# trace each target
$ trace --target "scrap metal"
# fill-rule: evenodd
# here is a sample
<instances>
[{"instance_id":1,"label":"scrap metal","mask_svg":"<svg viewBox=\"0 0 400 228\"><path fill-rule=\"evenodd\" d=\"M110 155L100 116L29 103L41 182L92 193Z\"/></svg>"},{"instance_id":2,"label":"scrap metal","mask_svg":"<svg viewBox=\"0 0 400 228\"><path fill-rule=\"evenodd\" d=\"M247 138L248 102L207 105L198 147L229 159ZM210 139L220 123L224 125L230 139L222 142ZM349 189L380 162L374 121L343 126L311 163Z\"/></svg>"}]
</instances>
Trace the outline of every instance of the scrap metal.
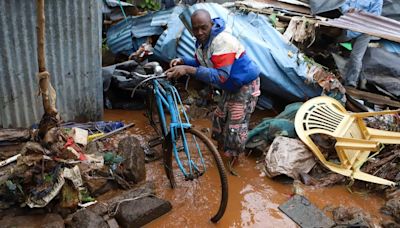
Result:
<instances>
[{"instance_id":1,"label":"scrap metal","mask_svg":"<svg viewBox=\"0 0 400 228\"><path fill-rule=\"evenodd\" d=\"M369 13L363 12L355 12L346 14L338 18L332 20L322 21L319 24L321 25L335 27L354 31L359 32L397 42L400 42L400 22L386 17L374 15Z\"/></svg>"}]
</instances>

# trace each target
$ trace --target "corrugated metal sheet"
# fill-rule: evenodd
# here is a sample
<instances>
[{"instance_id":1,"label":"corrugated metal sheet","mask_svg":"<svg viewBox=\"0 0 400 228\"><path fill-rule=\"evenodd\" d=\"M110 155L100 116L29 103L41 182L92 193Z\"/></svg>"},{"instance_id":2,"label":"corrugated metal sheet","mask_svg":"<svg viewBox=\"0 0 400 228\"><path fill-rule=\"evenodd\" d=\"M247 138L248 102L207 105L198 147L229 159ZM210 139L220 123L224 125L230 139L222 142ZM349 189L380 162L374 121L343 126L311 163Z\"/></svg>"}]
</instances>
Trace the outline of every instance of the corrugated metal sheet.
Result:
<instances>
[{"instance_id":1,"label":"corrugated metal sheet","mask_svg":"<svg viewBox=\"0 0 400 228\"><path fill-rule=\"evenodd\" d=\"M352 13L346 14L336 19L325 21L320 22L321 25L336 27L350 30L363 33L393 41L400 42L400 22L386 17L373 15L373 14L362 12Z\"/></svg>"},{"instance_id":2,"label":"corrugated metal sheet","mask_svg":"<svg viewBox=\"0 0 400 228\"><path fill-rule=\"evenodd\" d=\"M132 39L132 35L131 31L132 25L132 18L128 18L127 20L124 20L113 26L108 30L107 35L107 44L110 49L114 54L121 53L128 55L129 55L135 50L133 46Z\"/></svg>"},{"instance_id":3,"label":"corrugated metal sheet","mask_svg":"<svg viewBox=\"0 0 400 228\"><path fill-rule=\"evenodd\" d=\"M159 15L164 15L162 11L159 11L155 13L149 13L143 16L128 17L110 28L107 32L107 44L110 49L113 53L121 53L129 55L136 50L135 48L139 42L134 38L141 38L155 35L159 35L163 33L164 29L160 26L152 26L153 17ZM172 10L167 12L172 13ZM137 39L140 41L143 39Z\"/></svg>"},{"instance_id":4,"label":"corrugated metal sheet","mask_svg":"<svg viewBox=\"0 0 400 228\"><path fill-rule=\"evenodd\" d=\"M69 0L67 1L46 1L45 7L46 25L46 66L52 77L51 81L57 92L57 107L64 120L97 120L101 118L103 113L102 92L101 61L101 0ZM43 113L41 97L37 97L38 85L35 74L38 70L36 43L36 0L0 0L0 81L0 127L26 127L39 121Z\"/></svg>"}]
</instances>

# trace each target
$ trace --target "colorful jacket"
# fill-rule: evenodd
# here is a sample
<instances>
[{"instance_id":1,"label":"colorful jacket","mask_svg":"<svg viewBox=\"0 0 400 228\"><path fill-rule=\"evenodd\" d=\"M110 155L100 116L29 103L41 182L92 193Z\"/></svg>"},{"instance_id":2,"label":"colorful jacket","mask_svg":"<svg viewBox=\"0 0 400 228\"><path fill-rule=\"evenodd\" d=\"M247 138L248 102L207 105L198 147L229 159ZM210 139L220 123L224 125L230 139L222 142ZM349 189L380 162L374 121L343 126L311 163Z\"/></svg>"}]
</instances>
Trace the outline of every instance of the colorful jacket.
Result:
<instances>
[{"instance_id":1,"label":"colorful jacket","mask_svg":"<svg viewBox=\"0 0 400 228\"><path fill-rule=\"evenodd\" d=\"M383 0L346 0L346 1L341 7L342 14L343 13L347 13L351 8L361 11L371 13L377 15L381 15L382 11L383 4ZM346 36L350 38L354 38L358 37L361 33L348 30Z\"/></svg>"},{"instance_id":2,"label":"colorful jacket","mask_svg":"<svg viewBox=\"0 0 400 228\"><path fill-rule=\"evenodd\" d=\"M244 85L248 84L259 76L260 70L256 64L246 55L244 47L235 37L225 30L225 23L223 19L215 18L213 21L210 37L207 43L203 46L196 41L196 45L195 58L183 58L184 64L197 67L195 78L202 81L227 91L232 92L236 92Z\"/></svg>"}]
</instances>

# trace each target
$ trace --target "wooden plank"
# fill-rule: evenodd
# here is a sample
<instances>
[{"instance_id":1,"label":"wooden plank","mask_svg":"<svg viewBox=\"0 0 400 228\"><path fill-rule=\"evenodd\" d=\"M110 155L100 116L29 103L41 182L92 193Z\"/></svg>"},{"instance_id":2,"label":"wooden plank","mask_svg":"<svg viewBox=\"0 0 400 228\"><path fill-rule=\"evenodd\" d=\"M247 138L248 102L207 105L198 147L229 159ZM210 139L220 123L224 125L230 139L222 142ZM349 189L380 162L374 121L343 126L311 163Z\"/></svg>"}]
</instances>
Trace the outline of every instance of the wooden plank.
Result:
<instances>
[{"instance_id":1,"label":"wooden plank","mask_svg":"<svg viewBox=\"0 0 400 228\"><path fill-rule=\"evenodd\" d=\"M351 96L355 98L365 100L371 103L379 105L385 105L393 107L400 108L400 102L392 100L390 97L380 95L364 91L361 91L351 87L344 87L346 88L346 92Z\"/></svg>"}]
</instances>

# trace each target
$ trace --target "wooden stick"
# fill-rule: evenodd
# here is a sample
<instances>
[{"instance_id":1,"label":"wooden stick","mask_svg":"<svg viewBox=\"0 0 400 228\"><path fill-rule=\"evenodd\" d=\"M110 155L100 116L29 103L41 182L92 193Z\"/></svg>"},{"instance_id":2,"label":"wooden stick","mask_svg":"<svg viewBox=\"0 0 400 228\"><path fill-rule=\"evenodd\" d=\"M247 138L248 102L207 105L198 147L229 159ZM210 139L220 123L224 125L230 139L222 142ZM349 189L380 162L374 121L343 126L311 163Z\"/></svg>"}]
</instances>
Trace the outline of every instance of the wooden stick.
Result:
<instances>
[{"instance_id":1,"label":"wooden stick","mask_svg":"<svg viewBox=\"0 0 400 228\"><path fill-rule=\"evenodd\" d=\"M44 4L44 0L37 0L37 44L38 60L39 72L43 72L46 71L45 56L45 48L44 44L45 40L45 17Z\"/></svg>"},{"instance_id":2,"label":"wooden stick","mask_svg":"<svg viewBox=\"0 0 400 228\"><path fill-rule=\"evenodd\" d=\"M113 131L106 133L108 134L104 134L104 135L99 137L92 140L93 142L96 141L101 140L105 138L109 137L121 131L129 128L134 126L135 124L133 123L131 123L121 128L119 128Z\"/></svg>"},{"instance_id":3,"label":"wooden stick","mask_svg":"<svg viewBox=\"0 0 400 228\"><path fill-rule=\"evenodd\" d=\"M0 162L0 167L1 167L5 166L17 160L21 155L22 154L19 154L15 155L7 159Z\"/></svg>"},{"instance_id":4,"label":"wooden stick","mask_svg":"<svg viewBox=\"0 0 400 228\"><path fill-rule=\"evenodd\" d=\"M42 98L43 107L46 114L50 116L57 116L58 112L55 106L56 100L56 94L54 89L51 84L50 79L50 74L46 71L45 52L45 17L44 0L37 0L37 52L39 72L38 76L39 78L39 85Z\"/></svg>"}]
</instances>

